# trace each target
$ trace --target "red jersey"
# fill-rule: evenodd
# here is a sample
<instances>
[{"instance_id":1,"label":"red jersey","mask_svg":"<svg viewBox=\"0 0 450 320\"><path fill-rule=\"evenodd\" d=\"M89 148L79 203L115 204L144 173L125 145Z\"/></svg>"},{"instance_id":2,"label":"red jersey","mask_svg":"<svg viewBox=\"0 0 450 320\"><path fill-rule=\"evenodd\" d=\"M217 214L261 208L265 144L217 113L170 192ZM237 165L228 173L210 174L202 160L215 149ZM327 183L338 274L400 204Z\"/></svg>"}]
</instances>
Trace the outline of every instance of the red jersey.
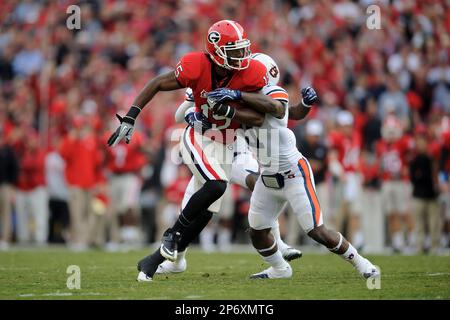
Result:
<instances>
[{"instance_id":1,"label":"red jersey","mask_svg":"<svg viewBox=\"0 0 450 320\"><path fill-rule=\"evenodd\" d=\"M108 148L108 160L107 164L109 169L112 173L118 174L125 173L135 173L141 169L146 163L146 159L144 153L140 150L142 146L143 142L143 136L138 132L133 133L133 144L126 144L123 140L114 148Z\"/></svg>"},{"instance_id":2,"label":"red jersey","mask_svg":"<svg viewBox=\"0 0 450 320\"><path fill-rule=\"evenodd\" d=\"M363 179L363 184L367 187L374 187L378 179L379 175L379 165L378 161L375 160L377 159L372 159L372 156L369 156L363 153L361 156L360 163L360 168Z\"/></svg>"},{"instance_id":3,"label":"red jersey","mask_svg":"<svg viewBox=\"0 0 450 320\"><path fill-rule=\"evenodd\" d=\"M250 60L249 67L243 70L235 70L231 77L221 83L216 80L216 76L214 70L214 64L206 54L202 52L195 52L184 55L179 61L175 70L175 75L179 83L183 87L188 87L192 89L197 112L201 110L212 124L214 129L220 130L222 137L226 137L225 132L226 129L238 129L241 125L239 122L222 116L213 115L208 107L207 100L207 93L216 89L222 87L249 92L260 90L266 85L268 80L265 66L257 60Z\"/></svg>"},{"instance_id":4,"label":"red jersey","mask_svg":"<svg viewBox=\"0 0 450 320\"><path fill-rule=\"evenodd\" d=\"M354 130L350 138L339 131L335 131L330 133L328 138L330 144L330 148L337 150L339 160L341 164L346 172L354 172L360 170L360 157L362 142L361 136L357 130Z\"/></svg>"},{"instance_id":5,"label":"red jersey","mask_svg":"<svg viewBox=\"0 0 450 320\"><path fill-rule=\"evenodd\" d=\"M405 135L399 139L391 143L390 143L383 139L378 141L375 146L375 151L380 164L379 168L380 168L381 179L384 181L401 179L404 180L409 180L408 163L407 155L413 146L413 142L411 137Z\"/></svg>"},{"instance_id":6,"label":"red jersey","mask_svg":"<svg viewBox=\"0 0 450 320\"><path fill-rule=\"evenodd\" d=\"M447 131L442 134L442 143L443 149L448 150L446 151L450 150L450 131ZM447 156L446 160L445 158L444 161L443 168L441 168L450 173L450 156Z\"/></svg>"},{"instance_id":7,"label":"red jersey","mask_svg":"<svg viewBox=\"0 0 450 320\"><path fill-rule=\"evenodd\" d=\"M98 178L98 170L102 161L102 156L96 139L93 135L89 135L82 138L75 139L67 135L63 140L60 149L60 154L66 162L66 167L65 172L67 181L69 185L87 189L95 186Z\"/></svg>"},{"instance_id":8,"label":"red jersey","mask_svg":"<svg viewBox=\"0 0 450 320\"><path fill-rule=\"evenodd\" d=\"M45 151L39 150L33 151L27 151L22 154L20 158L20 166L18 182L18 188L23 191L29 191L36 188L40 186L45 186L45 175L44 171L46 154Z\"/></svg>"}]
</instances>

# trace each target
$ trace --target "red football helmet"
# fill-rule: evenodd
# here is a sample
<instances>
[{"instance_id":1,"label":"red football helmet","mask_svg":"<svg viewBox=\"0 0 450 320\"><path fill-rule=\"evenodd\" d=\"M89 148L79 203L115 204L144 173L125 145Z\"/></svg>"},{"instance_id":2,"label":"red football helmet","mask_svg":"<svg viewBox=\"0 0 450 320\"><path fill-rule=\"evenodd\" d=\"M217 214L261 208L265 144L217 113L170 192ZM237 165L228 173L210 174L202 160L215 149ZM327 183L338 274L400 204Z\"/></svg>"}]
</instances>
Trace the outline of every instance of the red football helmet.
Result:
<instances>
[{"instance_id":1,"label":"red football helmet","mask_svg":"<svg viewBox=\"0 0 450 320\"><path fill-rule=\"evenodd\" d=\"M212 60L218 65L227 69L242 70L248 68L251 59L250 42L242 26L236 22L231 20L222 20L215 23L209 28L206 41L206 50L209 54Z\"/></svg>"}]
</instances>

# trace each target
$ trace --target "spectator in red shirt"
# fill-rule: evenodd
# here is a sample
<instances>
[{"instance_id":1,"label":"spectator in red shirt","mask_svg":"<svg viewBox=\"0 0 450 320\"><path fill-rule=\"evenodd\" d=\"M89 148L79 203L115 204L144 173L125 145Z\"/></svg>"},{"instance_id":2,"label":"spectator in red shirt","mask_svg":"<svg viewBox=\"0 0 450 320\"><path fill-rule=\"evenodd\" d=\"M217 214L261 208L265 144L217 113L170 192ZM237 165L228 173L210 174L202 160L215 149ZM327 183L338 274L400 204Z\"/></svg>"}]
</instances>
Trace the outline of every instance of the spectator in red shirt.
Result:
<instances>
[{"instance_id":1,"label":"spectator in red shirt","mask_svg":"<svg viewBox=\"0 0 450 320\"><path fill-rule=\"evenodd\" d=\"M17 238L20 243L36 242L38 244L46 244L48 236L48 222L49 218L48 201L48 197L45 180L45 162L46 152L39 148L39 137L36 135L31 135L25 140L23 153L20 156L20 169L16 199L17 227ZM33 221L34 229L31 229L31 221Z\"/></svg>"},{"instance_id":2,"label":"spectator in red shirt","mask_svg":"<svg viewBox=\"0 0 450 320\"><path fill-rule=\"evenodd\" d=\"M360 202L361 204L361 226L364 234L365 244L364 250L370 252L379 252L385 248L385 233L384 218L382 206L379 177L379 165L376 155L366 150L362 150L360 158L360 167L363 183Z\"/></svg>"},{"instance_id":3,"label":"spectator in red shirt","mask_svg":"<svg viewBox=\"0 0 450 320\"><path fill-rule=\"evenodd\" d=\"M431 254L437 254L440 244L440 240L442 228L442 220L437 199L439 195L438 176L438 169L437 160L430 151L428 144L430 141L427 135L427 128L420 124L417 125L414 133L415 145L415 154L409 163L409 172L411 181L413 188L413 208L415 219L415 228L417 249L419 253L430 250ZM428 235L430 239L430 244L425 240Z\"/></svg>"},{"instance_id":4,"label":"spectator in red shirt","mask_svg":"<svg viewBox=\"0 0 450 320\"><path fill-rule=\"evenodd\" d=\"M401 252L406 249L405 244L407 239L410 245L413 240L411 236L405 237L403 226L405 226L409 236L413 231L413 222L410 205L412 188L409 180L408 165L408 156L413 146L412 138L403 133L402 124L395 116L392 115L387 118L382 127L382 139L377 142L376 147L376 154L380 164L380 169L379 174L382 181L381 192L382 190L382 201L384 212L389 218L389 229L391 245L395 252Z\"/></svg>"},{"instance_id":5,"label":"spectator in red shirt","mask_svg":"<svg viewBox=\"0 0 450 320\"><path fill-rule=\"evenodd\" d=\"M99 146L96 138L92 131L92 127L88 119L81 117L76 117L73 121L73 127L64 139L60 148L60 153L66 163L65 174L69 192L69 206L71 230L70 241L71 247L75 250L81 250L85 249L92 239L93 235L90 232L93 221L92 205L93 189L96 183L97 172L102 160L102 155L99 150Z\"/></svg>"},{"instance_id":6,"label":"spectator in red shirt","mask_svg":"<svg viewBox=\"0 0 450 320\"><path fill-rule=\"evenodd\" d=\"M45 169L47 190L49 198L49 209L50 213L49 222L49 242L57 242L64 243L66 242L69 228L68 190L65 175L65 162L59 152L59 148L61 140L59 135L55 134L49 148L46 158Z\"/></svg>"},{"instance_id":7,"label":"spectator in red shirt","mask_svg":"<svg viewBox=\"0 0 450 320\"><path fill-rule=\"evenodd\" d=\"M110 230L110 241L107 245L111 250L121 241L119 216L122 215L124 222L128 224L127 229L130 234L130 228L137 229L140 219L140 198L142 182L141 173L141 169L146 163L146 157L143 151L144 136L140 133L136 132L137 134L131 145L124 142L119 143L116 147L107 149L107 166L110 173L108 181L110 200L110 218L108 222ZM133 233L137 233L134 229Z\"/></svg>"},{"instance_id":8,"label":"spectator in red shirt","mask_svg":"<svg viewBox=\"0 0 450 320\"><path fill-rule=\"evenodd\" d=\"M340 198L339 201L340 211L336 219L336 224L341 231L345 229L347 219L348 225L347 231L350 235L352 242L357 248L361 248L364 243L364 236L361 229L361 223L360 219L362 208L361 203L362 181L360 162L362 139L360 133L353 127L354 123L353 115L348 111L338 111L337 118L338 129L334 132L330 132L328 139L332 150L329 156L330 168L337 179L335 186Z\"/></svg>"}]
</instances>

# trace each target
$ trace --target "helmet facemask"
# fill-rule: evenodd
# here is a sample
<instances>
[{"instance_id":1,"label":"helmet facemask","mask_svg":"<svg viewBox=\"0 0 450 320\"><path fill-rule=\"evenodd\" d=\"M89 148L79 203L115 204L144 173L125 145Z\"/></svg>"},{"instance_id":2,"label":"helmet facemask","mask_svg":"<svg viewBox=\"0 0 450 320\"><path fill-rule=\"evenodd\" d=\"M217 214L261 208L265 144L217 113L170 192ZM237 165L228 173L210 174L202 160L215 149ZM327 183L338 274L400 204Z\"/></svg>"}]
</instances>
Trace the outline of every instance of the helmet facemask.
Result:
<instances>
[{"instance_id":1,"label":"helmet facemask","mask_svg":"<svg viewBox=\"0 0 450 320\"><path fill-rule=\"evenodd\" d=\"M223 60L222 66L227 69L242 70L248 68L250 61L251 57L250 44L251 46L250 40L246 39L238 40L234 43L225 45L220 47L216 44L214 44L216 54Z\"/></svg>"}]
</instances>

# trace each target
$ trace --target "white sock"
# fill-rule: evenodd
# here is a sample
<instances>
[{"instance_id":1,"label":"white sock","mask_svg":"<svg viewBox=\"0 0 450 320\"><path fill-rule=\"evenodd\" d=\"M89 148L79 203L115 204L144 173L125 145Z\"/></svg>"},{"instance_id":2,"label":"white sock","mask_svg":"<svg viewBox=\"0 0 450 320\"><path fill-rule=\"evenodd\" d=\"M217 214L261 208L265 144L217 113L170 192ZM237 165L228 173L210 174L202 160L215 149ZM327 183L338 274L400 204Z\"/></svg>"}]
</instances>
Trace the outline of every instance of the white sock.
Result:
<instances>
[{"instance_id":1,"label":"white sock","mask_svg":"<svg viewBox=\"0 0 450 320\"><path fill-rule=\"evenodd\" d=\"M362 258L359 254L357 250L349 243L349 246L345 253L339 255L343 258L343 259L349 262L354 266L358 266L361 262Z\"/></svg>"},{"instance_id":2,"label":"white sock","mask_svg":"<svg viewBox=\"0 0 450 320\"><path fill-rule=\"evenodd\" d=\"M278 247L279 250L282 251L288 247L288 245L281 239L280 232L278 224L276 227L272 227L271 230L271 231L273 235L275 240L276 240Z\"/></svg>"},{"instance_id":3,"label":"white sock","mask_svg":"<svg viewBox=\"0 0 450 320\"><path fill-rule=\"evenodd\" d=\"M401 231L398 231L394 233L392 239L392 244L393 248L397 249L401 249L404 247L404 243L403 234Z\"/></svg>"},{"instance_id":4,"label":"white sock","mask_svg":"<svg viewBox=\"0 0 450 320\"><path fill-rule=\"evenodd\" d=\"M223 251L227 252L231 250L231 236L232 236L231 232L232 231L227 228L220 227L218 232L218 236L217 240L218 244L220 250Z\"/></svg>"},{"instance_id":5,"label":"white sock","mask_svg":"<svg viewBox=\"0 0 450 320\"><path fill-rule=\"evenodd\" d=\"M288 263L284 260L280 251L281 250L277 250L275 253L269 256L262 256L263 259L274 268L277 269L284 269L288 267Z\"/></svg>"},{"instance_id":6,"label":"white sock","mask_svg":"<svg viewBox=\"0 0 450 320\"><path fill-rule=\"evenodd\" d=\"M200 239L199 237L200 243L200 244L203 250L208 252L213 251L214 247L214 232L211 227L206 227L200 234Z\"/></svg>"}]
</instances>

